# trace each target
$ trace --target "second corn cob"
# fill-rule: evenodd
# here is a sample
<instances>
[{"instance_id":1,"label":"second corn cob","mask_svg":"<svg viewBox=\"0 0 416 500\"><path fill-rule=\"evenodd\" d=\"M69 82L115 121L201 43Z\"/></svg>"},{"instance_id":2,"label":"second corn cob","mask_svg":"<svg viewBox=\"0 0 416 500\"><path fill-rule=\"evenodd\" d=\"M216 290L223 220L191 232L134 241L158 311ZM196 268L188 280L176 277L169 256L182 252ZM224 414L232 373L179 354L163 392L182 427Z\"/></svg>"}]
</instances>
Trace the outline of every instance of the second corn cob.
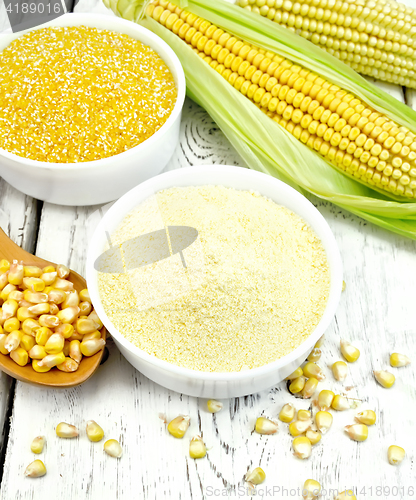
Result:
<instances>
[{"instance_id":1,"label":"second corn cob","mask_svg":"<svg viewBox=\"0 0 416 500\"><path fill-rule=\"evenodd\" d=\"M354 1L317 0L313 3L307 0L294 1L288 0L237 0L237 4L246 9L259 14L298 34L344 62L360 73L385 81L416 89L416 10L394 1L375 0L370 2L364 0Z\"/></svg>"}]
</instances>

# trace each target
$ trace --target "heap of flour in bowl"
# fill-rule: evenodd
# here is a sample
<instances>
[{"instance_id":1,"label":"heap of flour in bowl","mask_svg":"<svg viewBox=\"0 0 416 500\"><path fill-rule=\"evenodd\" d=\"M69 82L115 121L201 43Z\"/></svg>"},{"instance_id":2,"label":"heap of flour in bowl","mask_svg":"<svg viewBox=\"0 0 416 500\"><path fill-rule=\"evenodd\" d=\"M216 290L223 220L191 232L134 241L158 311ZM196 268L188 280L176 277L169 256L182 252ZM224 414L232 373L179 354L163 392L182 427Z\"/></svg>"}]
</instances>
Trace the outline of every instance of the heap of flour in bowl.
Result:
<instances>
[{"instance_id":1,"label":"heap of flour in bowl","mask_svg":"<svg viewBox=\"0 0 416 500\"><path fill-rule=\"evenodd\" d=\"M296 348L313 332L323 315L329 294L330 276L326 253L320 240L306 222L297 215L256 192L236 190L219 186L169 188L148 199L127 215L112 237L112 242L124 249L125 273L99 273L99 290L105 312L116 328L132 343L146 352L170 363L195 370L211 372L232 372L262 366L286 355ZM148 250L153 244L157 245L156 257L146 264L130 269L127 263L129 246L138 241ZM170 256L163 256L160 250L164 236L165 229ZM184 227L197 234L197 238L186 238ZM182 234L184 245L180 246L174 234Z\"/></svg>"}]
</instances>

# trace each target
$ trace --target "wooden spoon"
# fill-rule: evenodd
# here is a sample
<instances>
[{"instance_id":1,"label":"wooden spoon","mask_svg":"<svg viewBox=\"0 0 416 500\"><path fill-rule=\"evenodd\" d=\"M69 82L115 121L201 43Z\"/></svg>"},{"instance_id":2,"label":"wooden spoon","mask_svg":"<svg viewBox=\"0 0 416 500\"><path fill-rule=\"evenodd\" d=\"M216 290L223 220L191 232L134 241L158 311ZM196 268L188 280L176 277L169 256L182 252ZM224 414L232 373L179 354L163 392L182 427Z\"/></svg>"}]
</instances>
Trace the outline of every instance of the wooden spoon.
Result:
<instances>
[{"instance_id":1,"label":"wooden spoon","mask_svg":"<svg viewBox=\"0 0 416 500\"><path fill-rule=\"evenodd\" d=\"M67 388L76 386L84 382L91 377L100 364L104 352L104 348L91 357L83 357L81 362L77 371L70 373L63 372L56 369L52 369L48 372L44 373L35 372L30 364L22 367L17 364L7 355L0 354L0 369L9 375L21 381L41 386L61 388ZM35 256L27 252L10 240L0 227L0 259L6 259L11 262L14 260L22 261L26 265L31 265L38 266L42 268L48 265L57 265ZM67 279L71 281L78 292L86 288L86 282L80 275L72 271ZM102 338L106 339L106 331L104 326L101 331Z\"/></svg>"}]
</instances>

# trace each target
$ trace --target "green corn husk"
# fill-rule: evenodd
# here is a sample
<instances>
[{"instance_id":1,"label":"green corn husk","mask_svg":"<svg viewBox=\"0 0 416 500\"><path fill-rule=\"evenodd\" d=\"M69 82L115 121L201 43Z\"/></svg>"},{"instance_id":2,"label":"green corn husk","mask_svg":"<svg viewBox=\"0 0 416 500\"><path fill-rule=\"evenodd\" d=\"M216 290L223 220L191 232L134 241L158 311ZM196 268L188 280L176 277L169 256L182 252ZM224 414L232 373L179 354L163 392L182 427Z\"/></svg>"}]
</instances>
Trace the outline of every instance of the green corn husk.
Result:
<instances>
[{"instance_id":1,"label":"green corn husk","mask_svg":"<svg viewBox=\"0 0 416 500\"><path fill-rule=\"evenodd\" d=\"M103 0L120 17L139 22L159 36L173 49L183 65L187 81L187 93L211 115L249 167L272 175L297 188L313 194L388 230L416 240L416 202L400 198L362 183L355 178L338 170L327 161L269 118L206 63L179 37L154 20L143 14L149 0ZM360 98L372 107L415 133L416 129L416 112L365 80L346 65L302 38L260 16L254 16L239 7L220 0L175 0L175 4L207 20L247 42L283 56L307 68Z\"/></svg>"}]
</instances>

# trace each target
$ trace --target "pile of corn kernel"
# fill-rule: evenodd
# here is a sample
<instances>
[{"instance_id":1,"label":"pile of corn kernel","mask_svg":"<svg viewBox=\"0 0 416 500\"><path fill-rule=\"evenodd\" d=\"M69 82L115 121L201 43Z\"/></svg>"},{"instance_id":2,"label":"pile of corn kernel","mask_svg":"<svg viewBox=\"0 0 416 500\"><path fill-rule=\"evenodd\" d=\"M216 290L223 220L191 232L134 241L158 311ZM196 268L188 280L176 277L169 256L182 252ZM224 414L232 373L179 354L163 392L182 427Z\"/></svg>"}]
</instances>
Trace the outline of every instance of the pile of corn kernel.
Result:
<instances>
[{"instance_id":1,"label":"pile of corn kernel","mask_svg":"<svg viewBox=\"0 0 416 500\"><path fill-rule=\"evenodd\" d=\"M79 437L79 431L77 427L71 424L64 422L60 422L56 427L55 431L58 438L68 439ZM30 478L38 478L44 476L47 472L45 464L42 460L37 459L29 464L25 470L24 475ZM91 442L98 442L102 440L104 436L104 431L100 425L93 420L89 420L86 425L86 435ZM109 439L104 444L103 450L110 456L116 458L120 458L123 453L122 447L118 441L114 439ZM32 440L30 449L35 454L40 454L43 452L46 441L45 436L38 436Z\"/></svg>"},{"instance_id":2,"label":"pile of corn kernel","mask_svg":"<svg viewBox=\"0 0 416 500\"><path fill-rule=\"evenodd\" d=\"M65 265L49 266L42 268L35 266L26 266L15 261L0 260L0 352L5 355L10 355L14 362L23 367L29 363L36 372L47 372L54 367L63 372L73 372L77 370L83 356L93 356L105 346L105 340L101 338L100 330L103 326L92 306L87 288L77 293L72 282L66 279L71 272Z\"/></svg>"},{"instance_id":3,"label":"pile of corn kernel","mask_svg":"<svg viewBox=\"0 0 416 500\"><path fill-rule=\"evenodd\" d=\"M151 48L128 36L110 31L81 26L77 27L51 27L32 31L12 42L0 55L0 148L20 156L38 161L64 163L92 161L116 155L138 145L151 136L166 122L176 102L177 92L173 77L165 63Z\"/></svg>"}]
</instances>

